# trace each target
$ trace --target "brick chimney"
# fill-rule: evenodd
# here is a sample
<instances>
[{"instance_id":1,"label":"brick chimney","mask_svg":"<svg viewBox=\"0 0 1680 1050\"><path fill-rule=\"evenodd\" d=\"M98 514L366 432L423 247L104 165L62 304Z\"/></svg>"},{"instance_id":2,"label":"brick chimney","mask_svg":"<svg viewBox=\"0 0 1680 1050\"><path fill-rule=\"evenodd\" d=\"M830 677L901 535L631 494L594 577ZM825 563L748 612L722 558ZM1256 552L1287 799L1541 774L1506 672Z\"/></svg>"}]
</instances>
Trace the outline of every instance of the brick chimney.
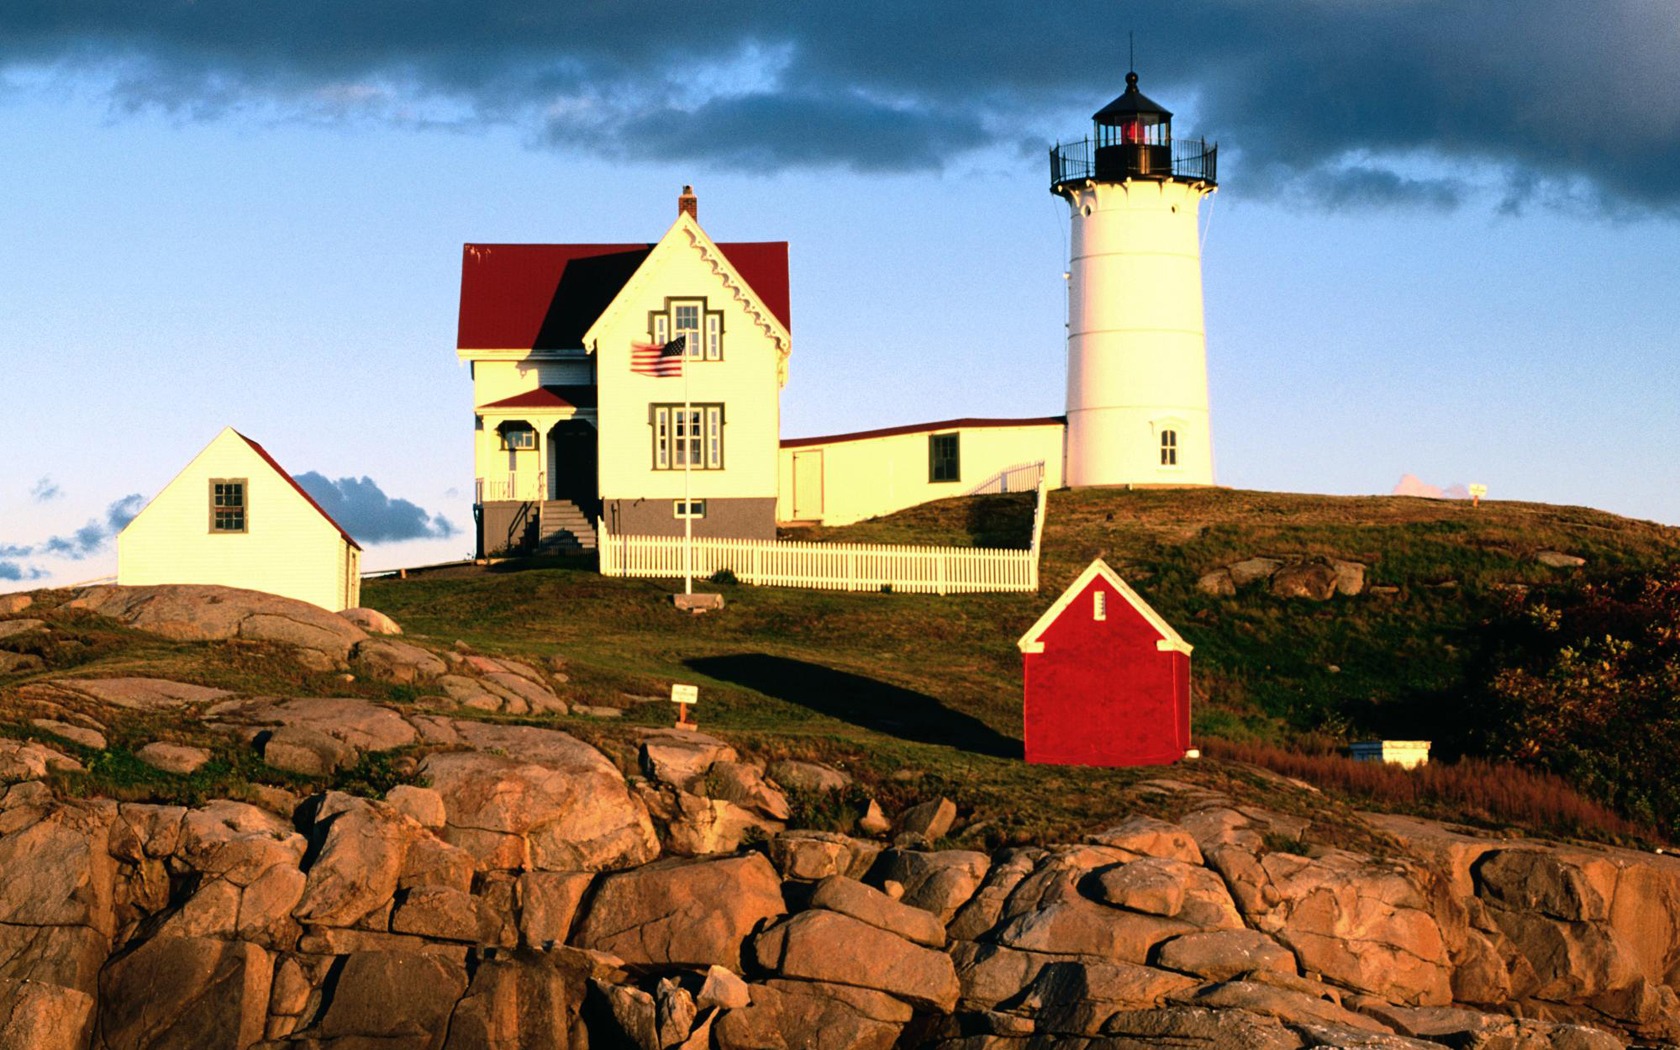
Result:
<instances>
[{"instance_id":1,"label":"brick chimney","mask_svg":"<svg viewBox=\"0 0 1680 1050\"><path fill-rule=\"evenodd\" d=\"M697 198L690 185L684 185L678 199L678 208L679 214L685 213L698 222L697 211L698 207Z\"/></svg>"}]
</instances>

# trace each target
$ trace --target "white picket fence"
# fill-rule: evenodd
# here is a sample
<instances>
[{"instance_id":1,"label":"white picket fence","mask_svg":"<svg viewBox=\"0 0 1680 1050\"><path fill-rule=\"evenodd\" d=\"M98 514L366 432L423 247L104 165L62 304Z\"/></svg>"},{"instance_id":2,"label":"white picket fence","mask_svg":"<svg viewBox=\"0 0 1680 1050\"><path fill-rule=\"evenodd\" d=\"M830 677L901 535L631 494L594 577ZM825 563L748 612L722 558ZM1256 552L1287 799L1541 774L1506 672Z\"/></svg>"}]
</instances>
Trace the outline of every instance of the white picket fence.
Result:
<instances>
[{"instance_id":1,"label":"white picket fence","mask_svg":"<svg viewBox=\"0 0 1680 1050\"><path fill-rule=\"evenodd\" d=\"M692 574L699 580L728 569L741 583L835 590L946 594L994 592L1036 592L1038 588L1038 558L1047 501L1041 470L1030 550L1005 549L719 539L692 540ZM600 572L607 576L680 579L684 572L684 540L680 537L614 536L601 518L598 525Z\"/></svg>"}]
</instances>

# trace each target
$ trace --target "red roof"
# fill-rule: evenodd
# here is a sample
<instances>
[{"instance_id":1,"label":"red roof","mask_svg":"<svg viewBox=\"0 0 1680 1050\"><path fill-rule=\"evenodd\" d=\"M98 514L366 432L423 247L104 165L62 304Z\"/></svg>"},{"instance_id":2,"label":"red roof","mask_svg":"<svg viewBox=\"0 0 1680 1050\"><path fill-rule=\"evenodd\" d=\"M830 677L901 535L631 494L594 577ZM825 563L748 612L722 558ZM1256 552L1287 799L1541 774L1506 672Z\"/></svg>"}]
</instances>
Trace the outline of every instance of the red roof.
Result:
<instances>
[{"instance_id":1,"label":"red roof","mask_svg":"<svg viewBox=\"0 0 1680 1050\"><path fill-rule=\"evenodd\" d=\"M585 385L545 386L480 406L480 411L487 409L536 409L591 408L598 405L598 392L596 387Z\"/></svg>"},{"instance_id":2,"label":"red roof","mask_svg":"<svg viewBox=\"0 0 1680 1050\"><path fill-rule=\"evenodd\" d=\"M652 244L466 244L463 249L462 277L457 346L461 349L575 349L582 346L582 337L652 251ZM790 327L787 242L736 242L717 245L765 306L786 327Z\"/></svg>"},{"instance_id":3,"label":"red roof","mask_svg":"<svg viewBox=\"0 0 1680 1050\"><path fill-rule=\"evenodd\" d=\"M364 549L315 501L296 481L260 444L236 431L234 432L243 440L286 481L330 524L337 530L343 539L358 550Z\"/></svg>"},{"instance_id":4,"label":"red roof","mask_svg":"<svg viewBox=\"0 0 1680 1050\"><path fill-rule=\"evenodd\" d=\"M979 428L1066 425L1066 416L1017 419L965 418L825 436L784 439L779 444L783 449L917 433Z\"/></svg>"}]
</instances>

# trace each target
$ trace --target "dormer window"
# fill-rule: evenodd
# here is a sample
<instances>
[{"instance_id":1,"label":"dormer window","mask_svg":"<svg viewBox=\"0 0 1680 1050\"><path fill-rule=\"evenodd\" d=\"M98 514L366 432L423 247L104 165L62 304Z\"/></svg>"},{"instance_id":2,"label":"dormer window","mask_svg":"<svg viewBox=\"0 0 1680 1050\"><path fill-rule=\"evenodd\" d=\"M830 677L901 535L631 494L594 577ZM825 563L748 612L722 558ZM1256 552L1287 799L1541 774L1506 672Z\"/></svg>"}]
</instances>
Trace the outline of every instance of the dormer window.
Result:
<instances>
[{"instance_id":1,"label":"dormer window","mask_svg":"<svg viewBox=\"0 0 1680 1050\"><path fill-rule=\"evenodd\" d=\"M678 337L684 338L687 357L691 360L717 361L722 359L722 312L707 310L707 299L703 297L691 299L668 299L665 310L650 314L650 332L653 342L662 345Z\"/></svg>"}]
</instances>

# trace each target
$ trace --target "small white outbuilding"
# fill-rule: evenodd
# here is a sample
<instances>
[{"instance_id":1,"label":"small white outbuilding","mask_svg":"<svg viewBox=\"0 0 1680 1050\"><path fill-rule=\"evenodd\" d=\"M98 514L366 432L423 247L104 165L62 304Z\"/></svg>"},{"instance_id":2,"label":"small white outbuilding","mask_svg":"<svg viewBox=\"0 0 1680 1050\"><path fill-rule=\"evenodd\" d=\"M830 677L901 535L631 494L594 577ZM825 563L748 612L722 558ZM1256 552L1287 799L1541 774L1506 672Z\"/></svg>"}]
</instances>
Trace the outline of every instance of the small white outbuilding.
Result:
<instances>
[{"instance_id":1,"label":"small white outbuilding","mask_svg":"<svg viewBox=\"0 0 1680 1050\"><path fill-rule=\"evenodd\" d=\"M335 612L359 605L361 546L331 518L260 445L229 427L222 430L118 535L118 584L128 586L167 584L213 584L266 592L305 601Z\"/></svg>"}]
</instances>

